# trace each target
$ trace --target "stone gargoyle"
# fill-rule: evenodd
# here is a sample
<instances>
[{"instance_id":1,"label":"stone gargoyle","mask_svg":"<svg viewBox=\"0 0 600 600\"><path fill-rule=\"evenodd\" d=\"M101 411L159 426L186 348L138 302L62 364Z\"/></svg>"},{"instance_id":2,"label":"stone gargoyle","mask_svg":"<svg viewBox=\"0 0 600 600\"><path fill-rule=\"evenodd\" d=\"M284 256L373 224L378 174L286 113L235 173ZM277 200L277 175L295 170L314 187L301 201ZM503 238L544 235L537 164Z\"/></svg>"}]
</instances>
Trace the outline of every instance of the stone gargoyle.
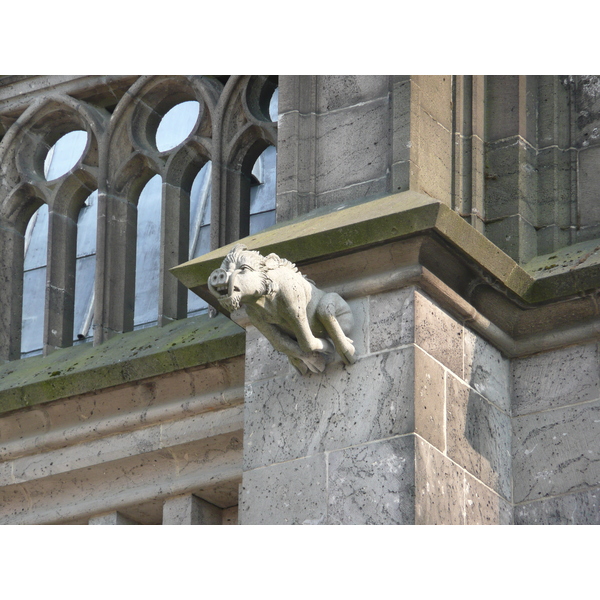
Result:
<instances>
[{"instance_id":1,"label":"stone gargoyle","mask_svg":"<svg viewBox=\"0 0 600 600\"><path fill-rule=\"evenodd\" d=\"M242 244L238 244L228 254L219 268L213 271L208 280L209 290L226 310L231 312L243 305L252 324L268 339L275 349L287 355L290 362L300 374L305 375L309 370L316 373L324 370L335 349L345 363L349 365L355 362L355 349L352 340L347 337L355 322L350 308L338 293L327 293L317 288L314 283L301 274L293 263L272 253L265 257L256 251L250 251Z\"/></svg>"}]
</instances>

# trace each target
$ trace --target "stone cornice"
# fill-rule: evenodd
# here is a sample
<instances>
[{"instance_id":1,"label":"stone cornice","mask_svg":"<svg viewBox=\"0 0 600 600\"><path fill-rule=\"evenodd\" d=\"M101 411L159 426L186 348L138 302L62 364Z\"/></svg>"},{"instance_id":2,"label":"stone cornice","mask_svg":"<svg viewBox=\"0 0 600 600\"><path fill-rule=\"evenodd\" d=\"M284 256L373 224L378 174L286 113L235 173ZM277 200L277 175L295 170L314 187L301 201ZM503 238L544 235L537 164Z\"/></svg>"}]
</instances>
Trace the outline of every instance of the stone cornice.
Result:
<instances>
[{"instance_id":1,"label":"stone cornice","mask_svg":"<svg viewBox=\"0 0 600 600\"><path fill-rule=\"evenodd\" d=\"M97 347L89 343L57 350L47 356L37 356L6 363L0 366L0 413L102 389L238 356L245 352L245 334L237 325L221 316L210 320L206 314L198 317L177 321L161 327L154 327L116 335Z\"/></svg>"},{"instance_id":2,"label":"stone cornice","mask_svg":"<svg viewBox=\"0 0 600 600\"><path fill-rule=\"evenodd\" d=\"M482 332L509 356L517 356L547 348L597 338L600 318L596 294L600 286L600 248L592 242L571 246L544 257L538 257L525 267L519 265L443 203L413 191L409 191L342 208L322 210L241 240L248 248L260 250L263 255L273 252L296 263L322 287L328 288L330 276L337 279L337 289L348 298L355 294L353 287L375 285L376 289L416 282L425 283L431 294L449 299L444 304L451 311L474 323L480 317ZM206 285L209 274L217 268L234 243L171 269L173 273L189 288L211 304L217 305ZM352 285L338 278L331 268L323 270L320 277L317 263L335 263L338 270L351 261L347 256L366 252L372 253L371 262L363 259L363 280L365 268L374 271L368 276L377 283L356 280ZM380 262L386 259L373 253L377 247L401 247L394 263L384 267ZM394 270L414 274L405 282L395 281ZM437 286L440 293L431 292Z\"/></svg>"}]
</instances>

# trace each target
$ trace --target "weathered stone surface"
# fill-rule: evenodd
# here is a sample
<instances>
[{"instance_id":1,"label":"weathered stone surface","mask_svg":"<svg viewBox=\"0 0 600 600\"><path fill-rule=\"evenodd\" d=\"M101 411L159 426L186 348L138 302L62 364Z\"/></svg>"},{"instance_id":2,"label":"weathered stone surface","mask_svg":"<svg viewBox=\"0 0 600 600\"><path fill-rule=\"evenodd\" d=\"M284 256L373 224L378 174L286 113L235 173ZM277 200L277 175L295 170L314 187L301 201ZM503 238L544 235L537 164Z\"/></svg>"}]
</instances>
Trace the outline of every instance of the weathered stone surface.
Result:
<instances>
[{"instance_id":1,"label":"weathered stone surface","mask_svg":"<svg viewBox=\"0 0 600 600\"><path fill-rule=\"evenodd\" d=\"M466 525L508 525L513 524L513 508L511 504L479 481L467 473L465 473L465 488L464 492L465 496L464 512Z\"/></svg>"},{"instance_id":2,"label":"weathered stone surface","mask_svg":"<svg viewBox=\"0 0 600 600\"><path fill-rule=\"evenodd\" d=\"M257 381L263 379L287 374L292 368L285 354L275 350L268 340L254 326L249 325L246 329L245 380L250 381Z\"/></svg>"},{"instance_id":3,"label":"weathered stone surface","mask_svg":"<svg viewBox=\"0 0 600 600\"><path fill-rule=\"evenodd\" d=\"M414 339L414 299L415 287L409 287L380 294L374 295L369 298L370 304L370 352L376 352L412 343Z\"/></svg>"},{"instance_id":4,"label":"weathered stone surface","mask_svg":"<svg viewBox=\"0 0 600 600\"><path fill-rule=\"evenodd\" d=\"M244 350L244 332L239 326L222 316L212 319L203 316L177 321L160 328L149 328L115 336L96 348L86 344L57 350L48 356L34 356L18 363L10 363L0 367L0 413L47 402L161 375L241 355Z\"/></svg>"},{"instance_id":5,"label":"weathered stone surface","mask_svg":"<svg viewBox=\"0 0 600 600\"><path fill-rule=\"evenodd\" d=\"M585 149L579 152L579 171L578 202L581 225L597 225L600 221L599 194L600 179L598 173L597 165L600 158L600 146L585 148Z\"/></svg>"},{"instance_id":6,"label":"weathered stone surface","mask_svg":"<svg viewBox=\"0 0 600 600\"><path fill-rule=\"evenodd\" d=\"M489 487L507 499L511 499L511 422L509 416L453 376L448 373L447 380L447 453L450 458Z\"/></svg>"},{"instance_id":7,"label":"weathered stone surface","mask_svg":"<svg viewBox=\"0 0 600 600\"><path fill-rule=\"evenodd\" d=\"M415 343L425 351L443 364L459 377L463 377L463 344L464 330L463 326L436 305L422 293L415 292Z\"/></svg>"},{"instance_id":8,"label":"weathered stone surface","mask_svg":"<svg viewBox=\"0 0 600 600\"><path fill-rule=\"evenodd\" d=\"M223 518L223 511L219 508L192 494L188 494L170 498L165 501L163 508L163 525L218 525L222 524Z\"/></svg>"},{"instance_id":9,"label":"weathered stone surface","mask_svg":"<svg viewBox=\"0 0 600 600\"><path fill-rule=\"evenodd\" d=\"M411 107L411 167L410 176L412 188L436 198L449 205L452 176L452 131L444 126L423 108L413 105ZM447 98L448 104L451 98Z\"/></svg>"},{"instance_id":10,"label":"weathered stone surface","mask_svg":"<svg viewBox=\"0 0 600 600\"><path fill-rule=\"evenodd\" d=\"M139 524L119 512L115 511L110 513L93 517L89 521L88 525L134 525Z\"/></svg>"},{"instance_id":11,"label":"weathered stone surface","mask_svg":"<svg viewBox=\"0 0 600 600\"><path fill-rule=\"evenodd\" d=\"M390 76L375 75L371 76L343 75L329 75L325 76L317 76L316 86L317 100L317 110L321 113L339 109L379 98L387 97L390 84Z\"/></svg>"},{"instance_id":12,"label":"weathered stone surface","mask_svg":"<svg viewBox=\"0 0 600 600\"><path fill-rule=\"evenodd\" d=\"M513 215L486 224L485 229L485 233L486 237L500 248L517 263L521 264L526 263L530 260L535 257L537 244L536 231L534 225L524 219L519 215Z\"/></svg>"},{"instance_id":13,"label":"weathered stone surface","mask_svg":"<svg viewBox=\"0 0 600 600\"><path fill-rule=\"evenodd\" d=\"M446 381L445 369L436 361L416 347L415 352L415 394L414 398L415 406L415 432L442 452L446 451L446 395L445 391Z\"/></svg>"},{"instance_id":14,"label":"weathered stone surface","mask_svg":"<svg viewBox=\"0 0 600 600\"><path fill-rule=\"evenodd\" d=\"M594 343L580 346L573 346L520 359L515 359L512 363L513 391L513 415L519 415L592 400L600 397L600 363L598 345Z\"/></svg>"},{"instance_id":15,"label":"weathered stone surface","mask_svg":"<svg viewBox=\"0 0 600 600\"><path fill-rule=\"evenodd\" d=\"M319 454L311 457L281 463L264 468L255 469L244 473L240 496L239 520L241 524L325 524L327 516L327 479L325 454Z\"/></svg>"},{"instance_id":16,"label":"weathered stone surface","mask_svg":"<svg viewBox=\"0 0 600 600\"><path fill-rule=\"evenodd\" d=\"M245 470L317 453L360 444L379 439L412 432L414 428L413 403L414 386L413 371L413 348L407 348L364 358L348 368L338 363L330 365L326 374L311 374L304 376L280 377L246 385L246 396L244 452Z\"/></svg>"},{"instance_id":17,"label":"weathered stone surface","mask_svg":"<svg viewBox=\"0 0 600 600\"><path fill-rule=\"evenodd\" d=\"M425 441L417 438L416 455L416 524L466 524L470 525L495 524L512 524L512 506L505 500Z\"/></svg>"},{"instance_id":18,"label":"weathered stone surface","mask_svg":"<svg viewBox=\"0 0 600 600\"><path fill-rule=\"evenodd\" d=\"M511 407L511 392L510 361L502 355L500 351L478 335L465 328L464 349L464 380L481 395L496 405L505 412L510 413Z\"/></svg>"},{"instance_id":19,"label":"weathered stone surface","mask_svg":"<svg viewBox=\"0 0 600 600\"><path fill-rule=\"evenodd\" d=\"M408 435L328 453L328 524L414 524L414 436Z\"/></svg>"},{"instance_id":20,"label":"weathered stone surface","mask_svg":"<svg viewBox=\"0 0 600 600\"><path fill-rule=\"evenodd\" d=\"M464 470L449 459L424 440L417 438L416 446L415 505L416 524L464 524Z\"/></svg>"},{"instance_id":21,"label":"weathered stone surface","mask_svg":"<svg viewBox=\"0 0 600 600\"><path fill-rule=\"evenodd\" d=\"M139 454L39 479L0 487L0 524L37 524L61 522L116 510L128 513L131 507L163 497L194 492L200 494L209 502L223 506L235 505L241 472L242 449L241 444L241 431L196 442Z\"/></svg>"},{"instance_id":22,"label":"weathered stone surface","mask_svg":"<svg viewBox=\"0 0 600 600\"><path fill-rule=\"evenodd\" d=\"M522 416L513 419L514 442L513 449L514 503L523 502L598 486L600 479L600 402L596 401Z\"/></svg>"},{"instance_id":23,"label":"weathered stone surface","mask_svg":"<svg viewBox=\"0 0 600 600\"><path fill-rule=\"evenodd\" d=\"M379 178L385 174L388 167L390 114L387 98L373 100L347 109L319 115L316 124L316 132L317 144L315 173L316 181L315 185L317 194ZM326 155L328 160L319 160Z\"/></svg>"},{"instance_id":24,"label":"weathered stone surface","mask_svg":"<svg viewBox=\"0 0 600 600\"><path fill-rule=\"evenodd\" d=\"M515 507L514 523L518 525L600 525L600 487L590 490L529 503Z\"/></svg>"}]
</instances>

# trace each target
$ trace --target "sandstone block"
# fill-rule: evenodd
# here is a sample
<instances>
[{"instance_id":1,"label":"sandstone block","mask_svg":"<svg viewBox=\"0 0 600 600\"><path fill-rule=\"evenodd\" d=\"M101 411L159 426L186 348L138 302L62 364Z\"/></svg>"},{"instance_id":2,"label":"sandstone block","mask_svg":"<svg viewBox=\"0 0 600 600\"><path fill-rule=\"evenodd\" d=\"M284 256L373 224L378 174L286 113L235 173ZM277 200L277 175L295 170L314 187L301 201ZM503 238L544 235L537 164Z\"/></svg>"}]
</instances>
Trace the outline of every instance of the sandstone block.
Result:
<instances>
[{"instance_id":1,"label":"sandstone block","mask_svg":"<svg viewBox=\"0 0 600 600\"><path fill-rule=\"evenodd\" d=\"M408 435L329 453L328 484L328 524L414 524L414 436Z\"/></svg>"},{"instance_id":2,"label":"sandstone block","mask_svg":"<svg viewBox=\"0 0 600 600\"><path fill-rule=\"evenodd\" d=\"M302 377L296 374L248 384L246 390L244 453L245 470L307 456L328 450L333 450L414 431L413 397L414 393L413 360L413 348L406 349L366 357L349 367L337 363L329 365L325 374L310 374Z\"/></svg>"},{"instance_id":3,"label":"sandstone block","mask_svg":"<svg viewBox=\"0 0 600 600\"><path fill-rule=\"evenodd\" d=\"M568 347L512 361L513 393L513 415L520 415L600 398L600 368L599 353L597 343L588 345Z\"/></svg>"},{"instance_id":4,"label":"sandstone block","mask_svg":"<svg viewBox=\"0 0 600 600\"><path fill-rule=\"evenodd\" d=\"M239 512L240 524L322 524L326 522L327 508L327 494L326 463L324 454L307 457L249 471L244 473L240 497L240 507Z\"/></svg>"}]
</instances>

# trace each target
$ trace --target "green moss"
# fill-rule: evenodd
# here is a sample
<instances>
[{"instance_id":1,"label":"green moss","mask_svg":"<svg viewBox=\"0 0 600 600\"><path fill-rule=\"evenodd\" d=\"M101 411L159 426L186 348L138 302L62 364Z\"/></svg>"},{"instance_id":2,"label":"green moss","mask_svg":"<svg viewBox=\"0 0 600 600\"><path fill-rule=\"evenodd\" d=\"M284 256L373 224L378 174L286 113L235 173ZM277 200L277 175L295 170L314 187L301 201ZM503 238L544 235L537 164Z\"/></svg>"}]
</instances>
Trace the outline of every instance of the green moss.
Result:
<instances>
[{"instance_id":1,"label":"green moss","mask_svg":"<svg viewBox=\"0 0 600 600\"><path fill-rule=\"evenodd\" d=\"M239 326L222 316L210 319L205 315L173 322L166 326L150 328L115 336L99 346L85 344L54 351L48 357L37 356L5 364L0 367L0 413L113 386L242 355L245 350L245 333Z\"/></svg>"}]
</instances>

